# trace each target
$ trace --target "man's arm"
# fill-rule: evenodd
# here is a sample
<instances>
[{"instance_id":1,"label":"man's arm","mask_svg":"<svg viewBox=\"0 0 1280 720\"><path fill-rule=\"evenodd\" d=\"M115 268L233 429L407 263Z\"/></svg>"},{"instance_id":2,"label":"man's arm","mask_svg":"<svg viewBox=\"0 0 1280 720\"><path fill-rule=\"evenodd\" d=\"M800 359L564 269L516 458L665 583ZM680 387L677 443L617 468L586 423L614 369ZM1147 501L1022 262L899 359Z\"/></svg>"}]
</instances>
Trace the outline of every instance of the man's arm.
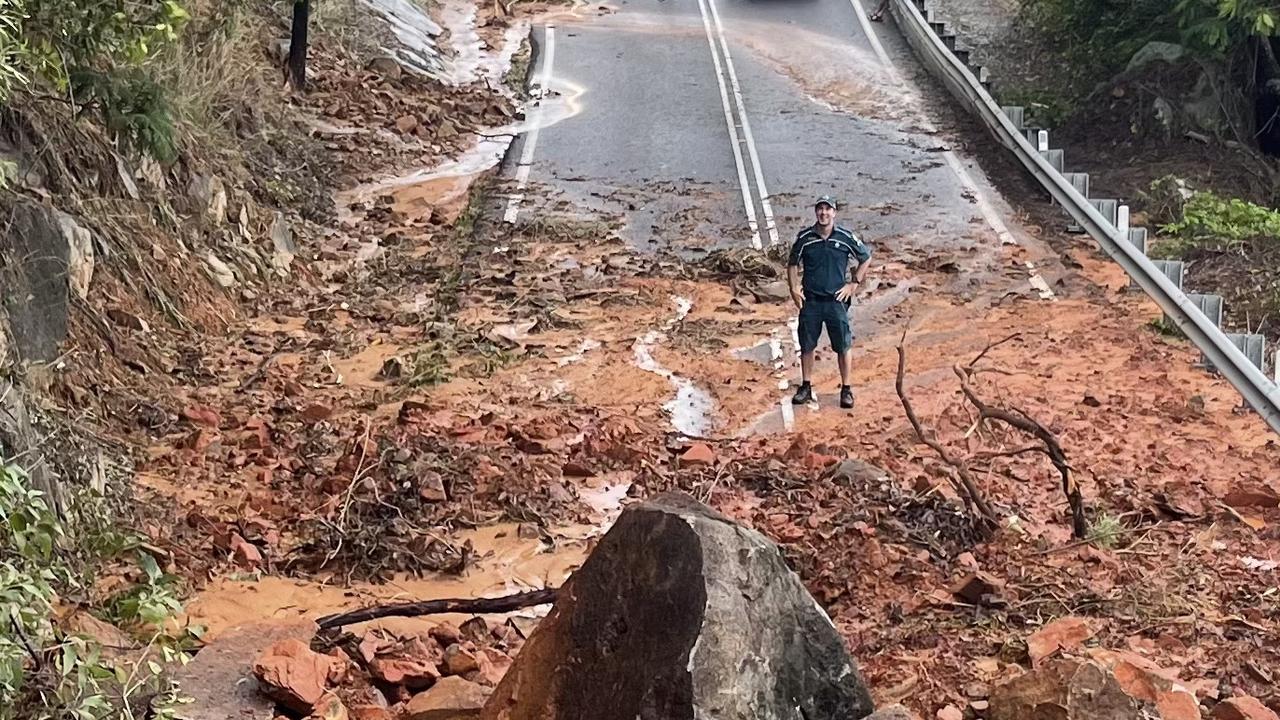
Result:
<instances>
[{"instance_id":1,"label":"man's arm","mask_svg":"<svg viewBox=\"0 0 1280 720\"><path fill-rule=\"evenodd\" d=\"M870 267L869 262L871 255L870 249L866 245L855 239L853 246L853 258L857 263L850 282L843 286L837 294L837 299L843 302L847 302L853 297L858 285L863 283Z\"/></svg>"},{"instance_id":2,"label":"man's arm","mask_svg":"<svg viewBox=\"0 0 1280 720\"><path fill-rule=\"evenodd\" d=\"M804 296L801 288L799 268L798 265L788 265L787 270L787 276L790 293L794 303L798 309L802 309L804 302Z\"/></svg>"}]
</instances>

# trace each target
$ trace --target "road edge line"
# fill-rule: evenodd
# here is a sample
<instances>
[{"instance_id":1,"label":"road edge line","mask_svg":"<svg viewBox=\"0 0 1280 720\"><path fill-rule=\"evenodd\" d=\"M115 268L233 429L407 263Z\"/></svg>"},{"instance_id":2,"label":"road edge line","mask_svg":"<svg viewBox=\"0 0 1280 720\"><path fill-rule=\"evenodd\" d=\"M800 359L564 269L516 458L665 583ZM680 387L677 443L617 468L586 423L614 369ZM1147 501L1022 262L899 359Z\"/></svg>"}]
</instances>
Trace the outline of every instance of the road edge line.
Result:
<instances>
[{"instance_id":1,"label":"road edge line","mask_svg":"<svg viewBox=\"0 0 1280 720\"><path fill-rule=\"evenodd\" d=\"M548 98L555 53L555 25L547 25L544 29L544 41L545 49L539 90L540 96L530 119L530 128L525 137L520 157L517 164L515 193L508 198L508 203L503 218L504 223L512 224L516 222L527 184L541 126L541 119L544 104Z\"/></svg>"}]
</instances>

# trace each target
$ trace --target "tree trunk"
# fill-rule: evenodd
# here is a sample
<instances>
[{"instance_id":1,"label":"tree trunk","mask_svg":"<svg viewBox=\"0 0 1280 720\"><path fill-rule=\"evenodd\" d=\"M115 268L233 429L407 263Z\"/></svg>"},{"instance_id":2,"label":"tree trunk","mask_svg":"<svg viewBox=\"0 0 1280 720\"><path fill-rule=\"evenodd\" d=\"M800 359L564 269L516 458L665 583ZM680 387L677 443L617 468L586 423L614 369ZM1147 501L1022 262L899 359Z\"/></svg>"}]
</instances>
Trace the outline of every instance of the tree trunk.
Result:
<instances>
[{"instance_id":1,"label":"tree trunk","mask_svg":"<svg viewBox=\"0 0 1280 720\"><path fill-rule=\"evenodd\" d=\"M306 64L308 44L308 31L310 4L310 0L295 0L293 8L292 24L288 62L289 81L294 90L301 92L306 90Z\"/></svg>"}]
</instances>

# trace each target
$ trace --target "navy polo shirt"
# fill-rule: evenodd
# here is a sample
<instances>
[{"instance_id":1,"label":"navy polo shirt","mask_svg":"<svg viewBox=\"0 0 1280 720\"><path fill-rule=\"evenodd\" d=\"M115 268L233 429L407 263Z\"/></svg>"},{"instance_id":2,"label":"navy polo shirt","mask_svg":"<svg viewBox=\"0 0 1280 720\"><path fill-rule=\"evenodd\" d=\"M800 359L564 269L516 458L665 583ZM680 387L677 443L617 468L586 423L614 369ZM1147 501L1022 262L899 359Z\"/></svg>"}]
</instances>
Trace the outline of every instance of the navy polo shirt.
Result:
<instances>
[{"instance_id":1,"label":"navy polo shirt","mask_svg":"<svg viewBox=\"0 0 1280 720\"><path fill-rule=\"evenodd\" d=\"M802 284L805 297L810 300L835 299L837 291L848 282L848 272L850 257L855 259L855 267L867 262L871 256L871 249L851 232L837 225L826 239L821 238L816 226L812 226L800 232L791 248L788 265L801 267L803 272Z\"/></svg>"}]
</instances>

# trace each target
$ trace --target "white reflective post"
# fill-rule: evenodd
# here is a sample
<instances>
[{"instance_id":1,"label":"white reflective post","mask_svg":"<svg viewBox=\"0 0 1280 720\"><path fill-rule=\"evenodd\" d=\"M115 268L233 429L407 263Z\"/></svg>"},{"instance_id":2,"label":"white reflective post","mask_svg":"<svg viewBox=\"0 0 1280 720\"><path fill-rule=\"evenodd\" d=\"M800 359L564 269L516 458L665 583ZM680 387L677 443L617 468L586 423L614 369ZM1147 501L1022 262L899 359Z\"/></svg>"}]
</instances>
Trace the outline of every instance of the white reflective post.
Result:
<instances>
[{"instance_id":1,"label":"white reflective post","mask_svg":"<svg viewBox=\"0 0 1280 720\"><path fill-rule=\"evenodd\" d=\"M1129 206L1122 204L1117 209L1117 230L1125 235L1125 240L1128 240L1127 235L1129 231L1130 215L1130 211Z\"/></svg>"},{"instance_id":2,"label":"white reflective post","mask_svg":"<svg viewBox=\"0 0 1280 720\"><path fill-rule=\"evenodd\" d=\"M1049 135L1047 130L1039 130L1037 138L1037 147L1039 152L1047 152L1049 149Z\"/></svg>"}]
</instances>

